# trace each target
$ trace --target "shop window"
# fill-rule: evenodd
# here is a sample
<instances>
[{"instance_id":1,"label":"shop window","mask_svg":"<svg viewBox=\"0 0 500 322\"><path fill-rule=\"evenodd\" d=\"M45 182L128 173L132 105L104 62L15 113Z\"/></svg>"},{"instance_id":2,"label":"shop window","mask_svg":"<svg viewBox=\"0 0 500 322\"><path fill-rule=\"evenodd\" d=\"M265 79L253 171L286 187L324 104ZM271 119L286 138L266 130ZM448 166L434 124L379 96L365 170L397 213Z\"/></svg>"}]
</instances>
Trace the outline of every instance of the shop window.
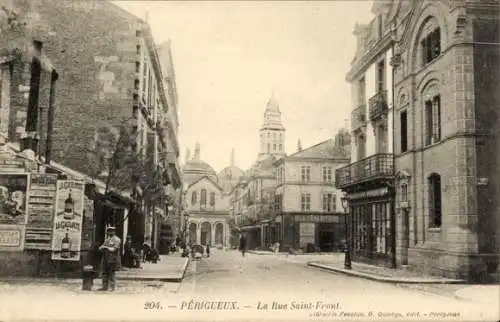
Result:
<instances>
[{"instance_id":1,"label":"shop window","mask_svg":"<svg viewBox=\"0 0 500 322\"><path fill-rule=\"evenodd\" d=\"M192 205L196 204L197 200L197 193L198 192L194 191L192 193L191 203Z\"/></svg>"},{"instance_id":2,"label":"shop window","mask_svg":"<svg viewBox=\"0 0 500 322\"><path fill-rule=\"evenodd\" d=\"M304 211L309 211L311 208L311 197L310 193L302 193L301 198L301 210Z\"/></svg>"},{"instance_id":3,"label":"shop window","mask_svg":"<svg viewBox=\"0 0 500 322\"><path fill-rule=\"evenodd\" d=\"M442 217L441 184L441 178L439 174L433 173L428 177L429 211L429 226L432 228L440 228L442 224Z\"/></svg>"}]
</instances>

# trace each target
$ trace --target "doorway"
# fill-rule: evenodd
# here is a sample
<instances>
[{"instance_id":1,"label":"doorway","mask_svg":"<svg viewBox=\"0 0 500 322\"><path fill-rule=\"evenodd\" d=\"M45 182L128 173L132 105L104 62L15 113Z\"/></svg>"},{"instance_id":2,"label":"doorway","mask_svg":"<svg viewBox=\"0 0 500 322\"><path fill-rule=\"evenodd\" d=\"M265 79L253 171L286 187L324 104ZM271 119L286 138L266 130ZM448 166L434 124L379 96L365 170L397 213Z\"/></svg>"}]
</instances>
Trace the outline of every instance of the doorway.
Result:
<instances>
[{"instance_id":1,"label":"doorway","mask_svg":"<svg viewBox=\"0 0 500 322\"><path fill-rule=\"evenodd\" d=\"M321 252L332 252L336 250L336 245L335 241L337 236L336 237L335 230L335 224L333 223L321 223L317 225L319 226L318 230L318 244Z\"/></svg>"},{"instance_id":2,"label":"doorway","mask_svg":"<svg viewBox=\"0 0 500 322\"><path fill-rule=\"evenodd\" d=\"M401 265L408 265L408 258L409 238L410 233L409 228L409 211L406 209L401 211L403 211L403 234L402 261Z\"/></svg>"}]
</instances>

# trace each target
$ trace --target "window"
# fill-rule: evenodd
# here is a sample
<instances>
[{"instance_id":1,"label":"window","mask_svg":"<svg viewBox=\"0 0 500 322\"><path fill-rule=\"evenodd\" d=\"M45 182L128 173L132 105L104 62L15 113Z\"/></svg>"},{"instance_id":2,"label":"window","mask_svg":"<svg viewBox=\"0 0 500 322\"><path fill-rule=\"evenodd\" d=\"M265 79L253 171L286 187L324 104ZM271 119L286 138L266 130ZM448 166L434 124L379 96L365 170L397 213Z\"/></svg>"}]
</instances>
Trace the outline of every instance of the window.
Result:
<instances>
[{"instance_id":1,"label":"window","mask_svg":"<svg viewBox=\"0 0 500 322\"><path fill-rule=\"evenodd\" d=\"M429 176L428 180L429 196L429 226L432 228L440 228L442 224L442 216L441 193L441 179L440 175L434 173Z\"/></svg>"},{"instance_id":2,"label":"window","mask_svg":"<svg viewBox=\"0 0 500 322\"><path fill-rule=\"evenodd\" d=\"M302 181L303 181L307 182L311 180L311 167L309 166L302 166L301 169L301 175Z\"/></svg>"},{"instance_id":3,"label":"window","mask_svg":"<svg viewBox=\"0 0 500 322\"><path fill-rule=\"evenodd\" d=\"M431 62L437 58L441 54L441 49L440 28L436 28L431 32L421 41L422 51L422 58L423 66Z\"/></svg>"},{"instance_id":4,"label":"window","mask_svg":"<svg viewBox=\"0 0 500 322\"><path fill-rule=\"evenodd\" d=\"M200 205L202 206L206 206L207 200L207 191L206 189L202 189L201 192L200 201Z\"/></svg>"},{"instance_id":5,"label":"window","mask_svg":"<svg viewBox=\"0 0 500 322\"><path fill-rule=\"evenodd\" d=\"M366 154L366 138L364 135L360 134L361 135L356 136L356 140L357 160L360 160L365 158Z\"/></svg>"},{"instance_id":6,"label":"window","mask_svg":"<svg viewBox=\"0 0 500 322\"><path fill-rule=\"evenodd\" d=\"M215 192L211 192L210 195L210 203L209 201L210 206L215 206Z\"/></svg>"},{"instance_id":7,"label":"window","mask_svg":"<svg viewBox=\"0 0 500 322\"><path fill-rule=\"evenodd\" d=\"M331 193L326 193L324 194L323 195L323 211L328 212L335 212L336 210L336 198L335 194Z\"/></svg>"},{"instance_id":8,"label":"window","mask_svg":"<svg viewBox=\"0 0 500 322\"><path fill-rule=\"evenodd\" d=\"M401 133L400 142L401 151L402 153L407 151L408 149L408 138L407 119L407 112L406 110L400 112L400 129Z\"/></svg>"},{"instance_id":9,"label":"window","mask_svg":"<svg viewBox=\"0 0 500 322\"><path fill-rule=\"evenodd\" d=\"M282 152L283 150L282 144L279 144L279 152Z\"/></svg>"},{"instance_id":10,"label":"window","mask_svg":"<svg viewBox=\"0 0 500 322\"><path fill-rule=\"evenodd\" d=\"M332 181L333 176L333 172L332 167L323 167L323 182L327 183L331 183Z\"/></svg>"},{"instance_id":11,"label":"window","mask_svg":"<svg viewBox=\"0 0 500 322\"><path fill-rule=\"evenodd\" d=\"M426 130L425 144L428 145L439 142L441 138L441 121L440 96L436 94L432 99L425 101L425 121L426 127L425 132Z\"/></svg>"},{"instance_id":12,"label":"window","mask_svg":"<svg viewBox=\"0 0 500 322\"><path fill-rule=\"evenodd\" d=\"M273 144L273 152L276 152L277 147L276 144Z\"/></svg>"},{"instance_id":13,"label":"window","mask_svg":"<svg viewBox=\"0 0 500 322\"><path fill-rule=\"evenodd\" d=\"M409 201L407 200L408 194L408 185L406 183L402 183L404 184L401 184L401 201L404 202Z\"/></svg>"},{"instance_id":14,"label":"window","mask_svg":"<svg viewBox=\"0 0 500 322\"><path fill-rule=\"evenodd\" d=\"M365 104L366 102L366 86L365 79L364 77L360 79L358 85L358 102L360 106Z\"/></svg>"},{"instance_id":15,"label":"window","mask_svg":"<svg viewBox=\"0 0 500 322\"><path fill-rule=\"evenodd\" d=\"M311 206L310 204L311 202L311 197L310 193L302 193L301 198L301 210L304 211L309 211Z\"/></svg>"},{"instance_id":16,"label":"window","mask_svg":"<svg viewBox=\"0 0 500 322\"><path fill-rule=\"evenodd\" d=\"M267 143L267 153L270 153L271 150L270 149L271 146L270 143Z\"/></svg>"},{"instance_id":17,"label":"window","mask_svg":"<svg viewBox=\"0 0 500 322\"><path fill-rule=\"evenodd\" d=\"M191 204L193 205L196 204L197 200L197 192L195 191L193 191L192 194Z\"/></svg>"},{"instance_id":18,"label":"window","mask_svg":"<svg viewBox=\"0 0 500 322\"><path fill-rule=\"evenodd\" d=\"M377 92L381 92L385 90L385 61L383 60L378 63L377 64L377 84L376 82L377 89L376 87Z\"/></svg>"}]
</instances>

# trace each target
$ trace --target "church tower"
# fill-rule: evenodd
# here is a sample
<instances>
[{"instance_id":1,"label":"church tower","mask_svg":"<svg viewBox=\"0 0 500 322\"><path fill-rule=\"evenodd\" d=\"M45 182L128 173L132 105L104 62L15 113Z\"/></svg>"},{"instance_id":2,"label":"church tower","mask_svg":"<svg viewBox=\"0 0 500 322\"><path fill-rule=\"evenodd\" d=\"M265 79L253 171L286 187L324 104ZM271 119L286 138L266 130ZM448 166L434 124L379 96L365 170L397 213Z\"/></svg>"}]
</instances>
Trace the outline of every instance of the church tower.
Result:
<instances>
[{"instance_id":1,"label":"church tower","mask_svg":"<svg viewBox=\"0 0 500 322\"><path fill-rule=\"evenodd\" d=\"M260 144L259 161L270 156L285 156L285 129L281 120L281 114L278 103L273 92L266 105L264 116L264 122L260 129Z\"/></svg>"}]
</instances>

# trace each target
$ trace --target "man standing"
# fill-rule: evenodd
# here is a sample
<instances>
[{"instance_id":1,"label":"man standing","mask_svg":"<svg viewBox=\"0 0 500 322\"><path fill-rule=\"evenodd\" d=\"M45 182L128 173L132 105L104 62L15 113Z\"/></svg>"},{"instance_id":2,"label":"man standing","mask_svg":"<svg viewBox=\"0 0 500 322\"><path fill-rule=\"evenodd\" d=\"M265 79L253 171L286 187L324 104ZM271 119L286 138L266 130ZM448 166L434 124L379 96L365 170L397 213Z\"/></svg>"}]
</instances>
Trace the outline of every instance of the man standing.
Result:
<instances>
[{"instance_id":1,"label":"man standing","mask_svg":"<svg viewBox=\"0 0 500 322\"><path fill-rule=\"evenodd\" d=\"M244 255L245 257L246 245L247 247L246 243L246 239L244 235L245 234L241 234L239 244L239 249L241 252L243 257Z\"/></svg>"},{"instance_id":2,"label":"man standing","mask_svg":"<svg viewBox=\"0 0 500 322\"><path fill-rule=\"evenodd\" d=\"M113 292L115 288L115 271L119 268L120 264L120 248L121 242L120 238L115 235L116 230L115 227L107 227L107 237L103 244L101 245L99 249L103 254L102 258L103 274L103 285L100 291L107 291L109 286Z\"/></svg>"}]
</instances>

